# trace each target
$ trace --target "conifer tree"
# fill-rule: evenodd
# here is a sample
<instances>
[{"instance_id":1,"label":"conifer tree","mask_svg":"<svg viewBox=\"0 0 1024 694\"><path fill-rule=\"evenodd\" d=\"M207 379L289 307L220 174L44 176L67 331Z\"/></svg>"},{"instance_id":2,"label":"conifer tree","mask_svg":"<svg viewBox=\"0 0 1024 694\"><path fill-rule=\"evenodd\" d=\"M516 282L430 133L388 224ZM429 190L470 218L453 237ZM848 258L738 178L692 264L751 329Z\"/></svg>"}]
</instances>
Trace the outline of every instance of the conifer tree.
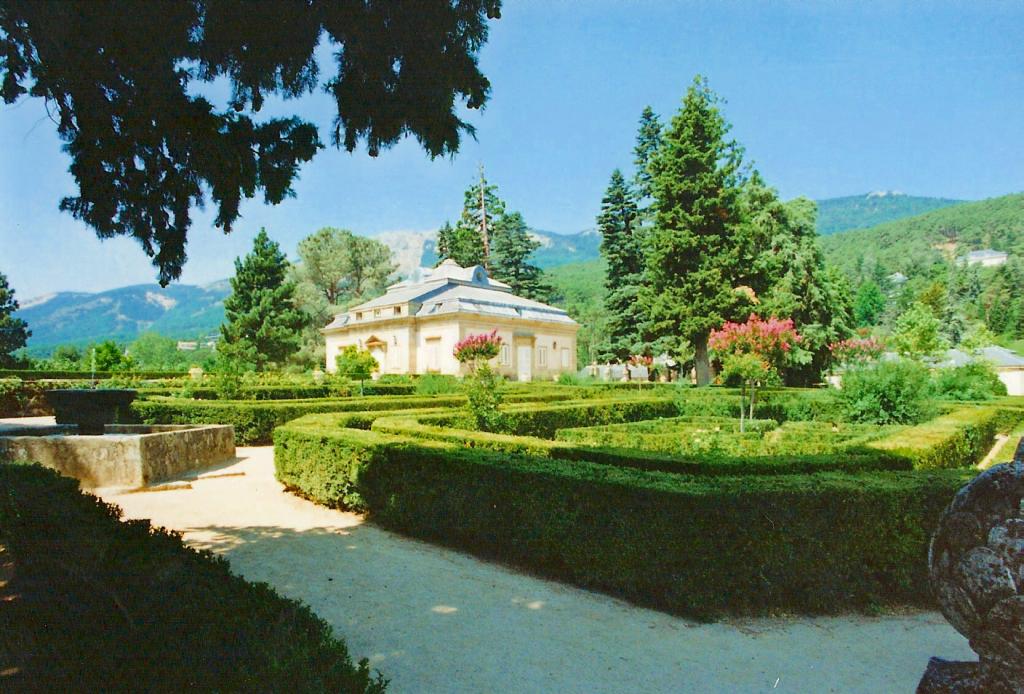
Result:
<instances>
[{"instance_id":1,"label":"conifer tree","mask_svg":"<svg viewBox=\"0 0 1024 694\"><path fill-rule=\"evenodd\" d=\"M545 281L541 269L530 262L530 258L540 244L529 235L529 230L521 214L508 211L505 202L497 195L497 186L487 182L481 166L479 179L465 191L463 210L457 224L453 226L448 222L439 230L436 245L439 262L450 258L463 267L483 265L492 277L508 284L517 295L540 301L549 301L553 290Z\"/></svg>"},{"instance_id":2,"label":"conifer tree","mask_svg":"<svg viewBox=\"0 0 1024 694\"><path fill-rule=\"evenodd\" d=\"M505 204L497 195L497 186L488 183L481 167L479 179L465 191L463 208L460 218L454 228L448 223L438 232L437 251L440 261L450 258L462 266L483 265L489 268L491 251L491 239L495 226L505 214Z\"/></svg>"},{"instance_id":3,"label":"conifer tree","mask_svg":"<svg viewBox=\"0 0 1024 694\"><path fill-rule=\"evenodd\" d=\"M19 309L19 304L15 297L15 292L9 285L6 275L0 271L0 367L9 368L17 365L18 361L12 354L17 350L25 347L28 339L31 335L24 320L13 316L13 313Z\"/></svg>"},{"instance_id":4,"label":"conifer tree","mask_svg":"<svg viewBox=\"0 0 1024 694\"><path fill-rule=\"evenodd\" d=\"M495 224L491 247L492 255L490 276L509 285L515 295L543 302L551 299L552 287L545 282L542 270L529 262L535 250L540 247L540 243L531 237L522 215L518 212L511 212L498 219Z\"/></svg>"},{"instance_id":5,"label":"conifer tree","mask_svg":"<svg viewBox=\"0 0 1024 694\"><path fill-rule=\"evenodd\" d=\"M741 275L736 232L740 219L737 200L742 180L742 150L735 141L727 139L730 128L718 108L720 100L699 75L688 91L652 163L655 223L645 240L645 280L640 292L640 305L650 322L651 337L664 339L676 353L681 353L688 341L694 350L698 385L709 384L711 375L707 341L711 330L722 325L726 319L736 318L749 303L748 297L737 289Z\"/></svg>"},{"instance_id":6,"label":"conifer tree","mask_svg":"<svg viewBox=\"0 0 1024 694\"><path fill-rule=\"evenodd\" d=\"M650 207L653 197L653 176L651 168L652 163L661 145L662 139L662 127L658 117L650 106L646 106L642 113L634 150L634 159L635 171L633 185L640 215L644 223L650 221L651 211Z\"/></svg>"},{"instance_id":7,"label":"conifer tree","mask_svg":"<svg viewBox=\"0 0 1024 694\"><path fill-rule=\"evenodd\" d=\"M638 235L639 229L637 204L621 172L617 168L612 174L597 220L597 226L602 238L600 250L606 261L605 285L607 292L604 303L607 317L606 338L600 358L624 361L632 354L638 353L642 338L640 331L641 323L637 299L643 271L643 257Z\"/></svg>"},{"instance_id":8,"label":"conifer tree","mask_svg":"<svg viewBox=\"0 0 1024 694\"><path fill-rule=\"evenodd\" d=\"M217 351L228 358L251 365L258 370L263 370L272 364L280 364L299 348L304 317L294 304L295 285L287 279L289 264L278 244L270 239L265 230L261 229L254 241L253 249L247 256L235 260L235 276L231 279L232 293L224 302L226 321L221 327L222 339Z\"/></svg>"}]
</instances>

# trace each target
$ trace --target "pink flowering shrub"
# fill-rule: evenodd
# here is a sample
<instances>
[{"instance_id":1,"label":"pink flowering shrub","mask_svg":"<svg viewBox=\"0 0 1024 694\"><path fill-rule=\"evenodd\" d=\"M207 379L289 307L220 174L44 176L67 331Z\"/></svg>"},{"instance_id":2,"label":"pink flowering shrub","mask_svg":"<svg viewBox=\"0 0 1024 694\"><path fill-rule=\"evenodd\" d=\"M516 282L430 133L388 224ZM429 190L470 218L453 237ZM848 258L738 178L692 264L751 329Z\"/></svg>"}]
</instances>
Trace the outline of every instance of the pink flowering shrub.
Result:
<instances>
[{"instance_id":1,"label":"pink flowering shrub","mask_svg":"<svg viewBox=\"0 0 1024 694\"><path fill-rule=\"evenodd\" d=\"M829 344L829 349L834 361L841 364L860 364L875 360L880 357L884 350L884 342L872 337L861 338L855 337Z\"/></svg>"},{"instance_id":2,"label":"pink flowering shrub","mask_svg":"<svg viewBox=\"0 0 1024 694\"><path fill-rule=\"evenodd\" d=\"M754 414L757 387L778 379L778 371L784 364L793 359L794 351L803 341L791 319L778 319L774 317L764 320L752 313L745 323L726 322L720 330L712 331L709 337L709 346L723 365L723 375L739 377L741 384L740 430L744 432L744 414L747 409L752 420Z\"/></svg>"},{"instance_id":3,"label":"pink flowering shrub","mask_svg":"<svg viewBox=\"0 0 1024 694\"><path fill-rule=\"evenodd\" d=\"M495 329L490 333L484 333L469 335L456 343L453 354L460 363L473 363L492 359L498 355L502 342Z\"/></svg>"}]
</instances>

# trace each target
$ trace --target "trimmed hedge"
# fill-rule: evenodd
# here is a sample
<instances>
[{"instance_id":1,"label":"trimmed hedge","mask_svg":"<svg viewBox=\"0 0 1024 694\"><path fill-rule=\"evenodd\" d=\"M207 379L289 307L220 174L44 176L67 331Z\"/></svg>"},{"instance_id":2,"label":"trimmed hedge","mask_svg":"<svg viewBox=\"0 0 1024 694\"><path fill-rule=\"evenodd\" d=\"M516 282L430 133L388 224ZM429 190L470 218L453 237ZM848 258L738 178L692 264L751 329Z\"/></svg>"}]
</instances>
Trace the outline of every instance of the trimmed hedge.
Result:
<instances>
[{"instance_id":1,"label":"trimmed hedge","mask_svg":"<svg viewBox=\"0 0 1024 694\"><path fill-rule=\"evenodd\" d=\"M276 401L247 401L189 400L170 398L157 398L135 401L130 408L139 422L147 424L225 424L234 426L235 442L240 445L266 445L271 443L274 428L301 416L314 413L376 411L452 406L461 406L465 400L463 396L450 396L426 397L406 396L384 397L376 396L365 398Z\"/></svg>"},{"instance_id":2,"label":"trimmed hedge","mask_svg":"<svg viewBox=\"0 0 1024 694\"><path fill-rule=\"evenodd\" d=\"M929 535L951 497L970 475L963 471L755 476L704 478L462 447L458 444L334 427L303 418L275 431L275 462L278 479L289 488L323 504L366 511L378 524L413 536L512 563L532 571L671 612L700 618L785 611L828 613L890 605L930 605L926 557Z\"/></svg>"},{"instance_id":3,"label":"trimmed hedge","mask_svg":"<svg viewBox=\"0 0 1024 694\"><path fill-rule=\"evenodd\" d=\"M387 683L379 674L372 678L365 659L354 665L344 642L332 634L330 626L302 604L282 597L266 584L252 583L232 574L225 559L184 546L178 534L154 528L145 520L120 522L121 509L78 491L76 481L39 466L0 465L0 537L16 563L16 574L8 589L19 597L4 603L0 621L9 671L0 676L0 688L30 691L301 691L383 692Z\"/></svg>"},{"instance_id":4,"label":"trimmed hedge","mask_svg":"<svg viewBox=\"0 0 1024 694\"><path fill-rule=\"evenodd\" d=\"M841 422L845 420L841 405L832 389L807 389L787 388L758 390L755 414L757 418L775 420L779 422L805 421ZM674 392L679 415L711 416L739 418L740 397L738 389L718 387L682 388Z\"/></svg>"},{"instance_id":5,"label":"trimmed hedge","mask_svg":"<svg viewBox=\"0 0 1024 694\"><path fill-rule=\"evenodd\" d=\"M135 401L130 408L137 422L148 424L224 424L234 426L236 443L240 445L266 445L271 443L274 428L299 417L310 414L336 412L364 412L449 407L459 407L465 404L465 395L442 395L438 396L370 396L362 398L282 400L278 401L234 400L191 400L176 398L156 397ZM549 402L563 399L569 395L562 392L509 393L505 396L506 402Z\"/></svg>"},{"instance_id":6,"label":"trimmed hedge","mask_svg":"<svg viewBox=\"0 0 1024 694\"><path fill-rule=\"evenodd\" d=\"M0 370L0 378L18 378L24 380L44 380L48 379L67 380L85 380L117 378L131 378L150 379L188 377L188 372L168 371L120 371L116 372L99 371L35 370Z\"/></svg>"},{"instance_id":7,"label":"trimmed hedge","mask_svg":"<svg viewBox=\"0 0 1024 694\"><path fill-rule=\"evenodd\" d=\"M432 421L451 421L451 414L428 411L404 412L400 415L385 415L369 413L374 431L419 439L454 443L463 447L568 460L583 460L622 467L706 476L764 475L795 474L829 471L912 470L910 462L897 455L859 447L844 450L839 454L732 455L716 454L670 456L628 447L597 447L571 441L554 441L536 437L499 434L431 425ZM315 422L319 426L339 428L368 428L364 426L354 426L341 416L323 415ZM307 426L313 422L306 417L297 421Z\"/></svg>"},{"instance_id":8,"label":"trimmed hedge","mask_svg":"<svg viewBox=\"0 0 1024 694\"><path fill-rule=\"evenodd\" d=\"M992 448L997 433L1009 433L1024 417L1024 409L997 405L981 407L976 406L962 407L918 425L904 428L894 434L867 444L871 448L896 454L912 461L915 469L933 469L970 466L979 463Z\"/></svg>"}]
</instances>

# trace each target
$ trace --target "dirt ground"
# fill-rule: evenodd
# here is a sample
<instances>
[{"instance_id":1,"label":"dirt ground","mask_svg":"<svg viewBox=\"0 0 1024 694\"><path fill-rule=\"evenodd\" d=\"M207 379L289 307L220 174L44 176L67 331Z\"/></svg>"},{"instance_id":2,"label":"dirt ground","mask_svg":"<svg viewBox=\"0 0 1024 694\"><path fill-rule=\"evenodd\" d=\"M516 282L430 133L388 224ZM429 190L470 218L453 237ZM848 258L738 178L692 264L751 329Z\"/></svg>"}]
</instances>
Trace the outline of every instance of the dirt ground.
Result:
<instances>
[{"instance_id":1,"label":"dirt ground","mask_svg":"<svg viewBox=\"0 0 1024 694\"><path fill-rule=\"evenodd\" d=\"M235 571L249 579L268 582L285 595L305 601L346 639L355 657L366 657L391 680L391 691L398 692L699 692L703 691L854 692L913 692L930 656L973 660L967 642L935 612L871 618L760 619L703 625L633 606L611 598L532 577L446 549L404 538L363 522L360 516L324 508L285 493L273 477L273 449L239 448L238 459L167 490L105 496L123 507L127 516L150 518L157 524L185 532L186 541L226 556Z\"/></svg>"}]
</instances>

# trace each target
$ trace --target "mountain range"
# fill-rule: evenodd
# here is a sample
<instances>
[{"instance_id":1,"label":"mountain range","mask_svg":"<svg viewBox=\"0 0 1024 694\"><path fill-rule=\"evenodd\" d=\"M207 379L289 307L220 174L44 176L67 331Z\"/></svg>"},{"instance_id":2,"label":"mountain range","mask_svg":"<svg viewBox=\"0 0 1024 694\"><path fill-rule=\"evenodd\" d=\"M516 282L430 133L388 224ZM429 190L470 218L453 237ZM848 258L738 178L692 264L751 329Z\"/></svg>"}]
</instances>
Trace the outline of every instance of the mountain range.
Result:
<instances>
[{"instance_id":1,"label":"mountain range","mask_svg":"<svg viewBox=\"0 0 1024 694\"><path fill-rule=\"evenodd\" d=\"M223 318L223 301L231 290L227 280L201 286L176 284L163 289L154 284L135 285L96 293L60 292L24 301L17 315L27 321L33 333L28 346L33 354L46 354L57 344L82 344L103 339L128 341L145 331L154 331L179 340L215 333ZM853 248L877 247L869 228L881 224L887 240L892 231L885 226L908 218L925 220L909 227L911 235L928 226L927 218L937 212L970 219L977 205L993 202L971 203L955 200L909 196L889 191L819 201L819 229L827 254L846 258L849 238ZM600 235L594 228L569 235L540 230L531 231L540 245L533 258L538 265L547 270L572 263L585 272L598 267ZM421 266L431 267L437 262L433 232L384 232L374 237L391 247L401 275ZM1013 250L1024 241L1024 228L1019 224L1011 227L1012 240L996 233L1000 249ZM1004 210L995 226L1004 228L1006 213L1024 223L1024 210L1012 201L996 206ZM979 245L972 235L966 242L973 247Z\"/></svg>"}]
</instances>

